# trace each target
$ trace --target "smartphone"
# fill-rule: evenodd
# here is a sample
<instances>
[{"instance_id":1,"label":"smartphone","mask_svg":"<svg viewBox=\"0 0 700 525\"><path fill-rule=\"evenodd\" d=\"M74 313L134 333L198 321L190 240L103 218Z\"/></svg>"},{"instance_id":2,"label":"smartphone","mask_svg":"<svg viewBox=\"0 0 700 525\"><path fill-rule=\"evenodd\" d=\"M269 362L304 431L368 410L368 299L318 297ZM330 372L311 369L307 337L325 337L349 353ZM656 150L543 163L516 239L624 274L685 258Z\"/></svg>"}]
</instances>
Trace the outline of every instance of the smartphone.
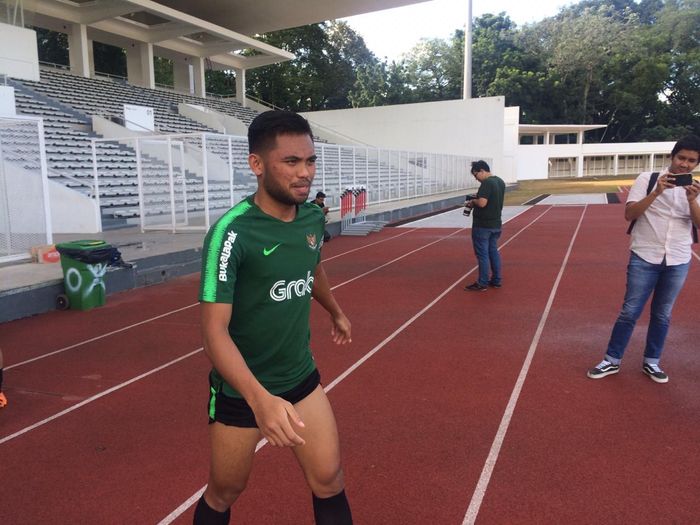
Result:
<instances>
[{"instance_id":1,"label":"smartphone","mask_svg":"<svg viewBox=\"0 0 700 525\"><path fill-rule=\"evenodd\" d=\"M670 174L668 177L669 182L678 186L685 186L692 185L693 182L692 173L684 173L682 174Z\"/></svg>"}]
</instances>

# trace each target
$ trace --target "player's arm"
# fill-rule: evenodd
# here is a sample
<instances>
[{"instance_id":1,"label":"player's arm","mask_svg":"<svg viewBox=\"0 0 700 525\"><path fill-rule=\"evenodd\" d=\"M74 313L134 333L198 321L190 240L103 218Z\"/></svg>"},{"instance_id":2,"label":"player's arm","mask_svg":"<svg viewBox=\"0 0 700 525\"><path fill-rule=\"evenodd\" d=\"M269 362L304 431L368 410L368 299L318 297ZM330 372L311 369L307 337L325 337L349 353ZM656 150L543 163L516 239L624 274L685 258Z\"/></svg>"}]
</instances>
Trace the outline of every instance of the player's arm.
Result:
<instances>
[{"instance_id":1,"label":"player's arm","mask_svg":"<svg viewBox=\"0 0 700 525\"><path fill-rule=\"evenodd\" d=\"M339 344L351 343L351 324L349 320L342 311L332 293L328 279L322 264L320 262L316 268L314 276L314 282L312 291L312 295L330 315L333 323L331 334L334 343Z\"/></svg>"},{"instance_id":2,"label":"player's arm","mask_svg":"<svg viewBox=\"0 0 700 525\"><path fill-rule=\"evenodd\" d=\"M201 302L202 332L205 352L216 369L226 381L244 397L253 411L262 434L274 446L292 446L304 444L304 440L295 433L290 421L300 427L305 427L292 405L283 399L269 393L257 380L248 367L240 352L230 336L228 326L232 311L232 305L223 303L215 303Z\"/></svg>"},{"instance_id":3,"label":"player's arm","mask_svg":"<svg viewBox=\"0 0 700 525\"><path fill-rule=\"evenodd\" d=\"M700 205L697 200L700 193L700 182L696 181L693 181L693 184L689 186L685 186L685 189L689 205L691 219L696 228L700 228Z\"/></svg>"},{"instance_id":4,"label":"player's arm","mask_svg":"<svg viewBox=\"0 0 700 525\"><path fill-rule=\"evenodd\" d=\"M638 219L649 208L656 198L662 194L667 189L675 187L676 186L668 181L668 174L664 173L657 178L657 183L651 192L640 200L627 203L625 209L625 219L628 221L632 221Z\"/></svg>"}]
</instances>

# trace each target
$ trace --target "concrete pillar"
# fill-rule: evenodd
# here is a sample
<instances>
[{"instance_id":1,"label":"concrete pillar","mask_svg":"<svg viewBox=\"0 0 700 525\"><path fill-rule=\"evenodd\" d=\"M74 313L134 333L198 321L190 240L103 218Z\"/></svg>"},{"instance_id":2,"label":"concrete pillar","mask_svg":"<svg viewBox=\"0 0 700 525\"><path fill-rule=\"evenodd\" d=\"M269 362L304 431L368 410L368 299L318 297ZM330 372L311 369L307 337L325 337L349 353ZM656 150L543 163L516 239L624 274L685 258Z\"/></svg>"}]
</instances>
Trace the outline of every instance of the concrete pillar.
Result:
<instances>
[{"instance_id":1,"label":"concrete pillar","mask_svg":"<svg viewBox=\"0 0 700 525\"><path fill-rule=\"evenodd\" d=\"M87 26L83 24L74 24L70 26L68 34L70 69L72 73L86 77L90 77L90 71L92 70L90 58L91 54L90 52L91 42L87 37Z\"/></svg>"},{"instance_id":2,"label":"concrete pillar","mask_svg":"<svg viewBox=\"0 0 700 525\"><path fill-rule=\"evenodd\" d=\"M195 95L206 99L205 71L205 58L193 57L192 60Z\"/></svg>"},{"instance_id":3,"label":"concrete pillar","mask_svg":"<svg viewBox=\"0 0 700 525\"><path fill-rule=\"evenodd\" d=\"M584 173L584 158L583 154L579 154L577 164L577 177L583 177Z\"/></svg>"},{"instance_id":4,"label":"concrete pillar","mask_svg":"<svg viewBox=\"0 0 700 525\"><path fill-rule=\"evenodd\" d=\"M236 100L244 107L246 107L246 69L234 69L235 74L236 90Z\"/></svg>"},{"instance_id":5,"label":"concrete pillar","mask_svg":"<svg viewBox=\"0 0 700 525\"><path fill-rule=\"evenodd\" d=\"M153 58L153 45L149 43L133 42L130 46L126 48L127 62L127 78L129 83L140 86L153 89L155 85Z\"/></svg>"},{"instance_id":6,"label":"concrete pillar","mask_svg":"<svg viewBox=\"0 0 700 525\"><path fill-rule=\"evenodd\" d=\"M613 174L614 176L618 176L619 170L619 155L617 154L614 155L613 168Z\"/></svg>"},{"instance_id":7,"label":"concrete pillar","mask_svg":"<svg viewBox=\"0 0 700 525\"><path fill-rule=\"evenodd\" d=\"M174 83L174 89L177 91L192 94L194 93L194 82L191 65L189 59L184 58L173 61Z\"/></svg>"}]
</instances>

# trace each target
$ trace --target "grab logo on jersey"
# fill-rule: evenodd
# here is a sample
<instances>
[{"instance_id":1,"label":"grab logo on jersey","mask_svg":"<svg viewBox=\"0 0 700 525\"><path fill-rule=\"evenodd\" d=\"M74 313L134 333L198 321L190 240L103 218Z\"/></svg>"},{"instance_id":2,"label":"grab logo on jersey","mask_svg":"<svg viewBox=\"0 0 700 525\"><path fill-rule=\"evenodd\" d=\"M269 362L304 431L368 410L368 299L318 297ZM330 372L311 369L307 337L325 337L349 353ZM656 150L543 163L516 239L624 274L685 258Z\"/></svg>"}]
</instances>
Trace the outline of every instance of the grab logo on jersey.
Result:
<instances>
[{"instance_id":1,"label":"grab logo on jersey","mask_svg":"<svg viewBox=\"0 0 700 525\"><path fill-rule=\"evenodd\" d=\"M306 279L302 279L291 281L280 280L274 283L269 293L270 297L277 302L282 302L291 299L295 296L298 297L302 297L307 294L311 294L314 278L308 270Z\"/></svg>"},{"instance_id":2,"label":"grab logo on jersey","mask_svg":"<svg viewBox=\"0 0 700 525\"><path fill-rule=\"evenodd\" d=\"M225 242L220 256L219 263L219 267L218 278L220 282L227 282L227 273L228 265L234 243L236 239L237 235L234 231L230 231Z\"/></svg>"}]
</instances>

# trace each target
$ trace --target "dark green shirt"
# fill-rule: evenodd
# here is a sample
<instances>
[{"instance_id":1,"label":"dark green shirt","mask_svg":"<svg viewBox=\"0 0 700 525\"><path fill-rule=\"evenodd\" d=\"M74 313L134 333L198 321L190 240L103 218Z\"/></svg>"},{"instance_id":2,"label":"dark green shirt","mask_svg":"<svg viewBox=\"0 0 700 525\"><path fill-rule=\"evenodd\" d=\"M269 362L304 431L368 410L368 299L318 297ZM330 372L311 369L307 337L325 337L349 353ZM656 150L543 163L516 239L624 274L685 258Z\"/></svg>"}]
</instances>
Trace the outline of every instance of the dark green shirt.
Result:
<instances>
[{"instance_id":1,"label":"dark green shirt","mask_svg":"<svg viewBox=\"0 0 700 525\"><path fill-rule=\"evenodd\" d=\"M497 176L491 175L482 182L477 193L477 198L486 198L488 202L484 208L475 207L473 213L473 227L491 228L496 229L501 228L502 224L501 217L504 199L505 189L505 183Z\"/></svg>"},{"instance_id":2,"label":"dark green shirt","mask_svg":"<svg viewBox=\"0 0 700 525\"><path fill-rule=\"evenodd\" d=\"M229 326L229 333L255 377L271 394L278 394L294 388L315 369L309 345L310 337L309 318L312 287L323 241L324 217L320 208L310 203L299 204L296 218L291 222L284 222L268 215L258 208L251 195L228 211L211 228L204 240L200 295L200 301L232 304L232 314ZM213 368L211 375L214 386L230 396L241 397Z\"/></svg>"}]
</instances>

